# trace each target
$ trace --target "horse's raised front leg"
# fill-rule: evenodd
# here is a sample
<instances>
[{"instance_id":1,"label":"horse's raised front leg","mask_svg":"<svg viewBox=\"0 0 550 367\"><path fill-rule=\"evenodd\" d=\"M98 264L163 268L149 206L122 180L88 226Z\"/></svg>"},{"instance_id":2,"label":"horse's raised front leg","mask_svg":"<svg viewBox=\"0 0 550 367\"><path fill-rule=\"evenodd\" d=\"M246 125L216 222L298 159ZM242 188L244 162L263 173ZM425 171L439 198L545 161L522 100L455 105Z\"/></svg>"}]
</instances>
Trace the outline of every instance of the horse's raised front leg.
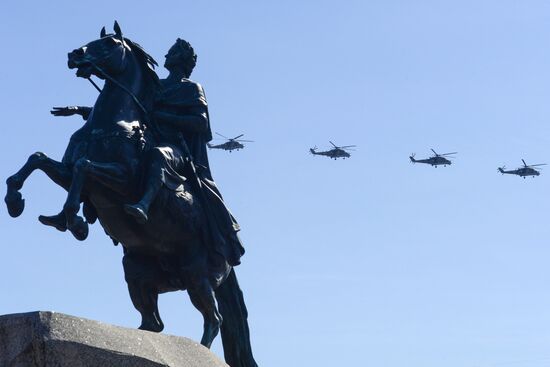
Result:
<instances>
[{"instance_id":1,"label":"horse's raised front leg","mask_svg":"<svg viewBox=\"0 0 550 367\"><path fill-rule=\"evenodd\" d=\"M11 176L6 180L7 188L7 192L5 200L10 216L15 217L21 215L24 209L24 201L20 192L26 179L31 175L34 170L39 169L43 171L53 181L62 187L68 190L71 183L72 175L72 171L63 163L51 159L41 152L36 152L30 156L24 166L15 174Z\"/></svg>"},{"instance_id":2,"label":"horse's raised front leg","mask_svg":"<svg viewBox=\"0 0 550 367\"><path fill-rule=\"evenodd\" d=\"M85 158L81 158L75 164L73 168L73 178L68 192L68 196L63 208L67 221L67 227L76 238L81 241L86 239L88 235L88 225L81 217L77 215L80 209L80 200L85 181L90 186L87 191L91 191L92 185L101 185L120 194L126 194L128 191L128 185L130 182L130 176L128 171L123 164L111 163L101 163L91 161Z\"/></svg>"},{"instance_id":3,"label":"horse's raised front leg","mask_svg":"<svg viewBox=\"0 0 550 367\"><path fill-rule=\"evenodd\" d=\"M214 290L207 279L204 279L195 287L188 289L188 293L192 303L201 313L204 319L203 334L201 341L201 344L208 348L210 348L213 341L219 332L222 321L222 317L218 310L216 302Z\"/></svg>"}]
</instances>

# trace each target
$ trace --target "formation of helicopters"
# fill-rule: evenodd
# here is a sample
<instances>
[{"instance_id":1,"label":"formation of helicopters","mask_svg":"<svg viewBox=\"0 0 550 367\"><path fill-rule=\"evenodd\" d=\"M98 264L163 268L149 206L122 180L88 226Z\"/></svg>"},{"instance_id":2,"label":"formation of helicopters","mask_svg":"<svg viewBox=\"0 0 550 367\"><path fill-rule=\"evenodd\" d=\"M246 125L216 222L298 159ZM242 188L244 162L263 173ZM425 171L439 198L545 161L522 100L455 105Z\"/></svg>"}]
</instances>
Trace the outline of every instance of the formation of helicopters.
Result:
<instances>
[{"instance_id":1,"label":"formation of helicopters","mask_svg":"<svg viewBox=\"0 0 550 367\"><path fill-rule=\"evenodd\" d=\"M438 154L435 150L431 149L434 155L428 158L424 159L415 159L415 154L413 153L409 158L412 163L423 163L428 164L437 168L438 165L442 165L445 167L452 164L451 159L455 158L454 156L458 152L454 152L442 154ZM527 164L522 158L523 166L518 168L514 170L506 170L505 166L497 168L497 171L503 174L507 174L516 175L525 178L529 176L535 177L540 175L540 166L547 165L544 163L540 164L528 165Z\"/></svg>"},{"instance_id":2,"label":"formation of helicopters","mask_svg":"<svg viewBox=\"0 0 550 367\"><path fill-rule=\"evenodd\" d=\"M328 142L333 146L329 150L320 151L316 146L309 149L310 153L314 155L324 156L336 160L340 158L344 159L352 157L350 151L354 151L356 145L338 146L331 141ZM416 159L414 153L409 156L411 163L421 163L430 165L436 168L441 165L444 167L452 165L452 160L458 152L454 152L439 154L432 148L433 155L423 159ZM535 177L540 175L541 166L547 165L544 163L528 165L522 158L523 166L513 170L506 170L506 166L498 167L497 171L504 174L516 175L525 178L529 176ZM207 144L210 149L219 149L228 151L239 150L244 148L243 142L252 142L254 141L239 139L245 135L241 134L233 138L229 138L216 132L216 134L227 140L223 143L215 145L209 143Z\"/></svg>"}]
</instances>

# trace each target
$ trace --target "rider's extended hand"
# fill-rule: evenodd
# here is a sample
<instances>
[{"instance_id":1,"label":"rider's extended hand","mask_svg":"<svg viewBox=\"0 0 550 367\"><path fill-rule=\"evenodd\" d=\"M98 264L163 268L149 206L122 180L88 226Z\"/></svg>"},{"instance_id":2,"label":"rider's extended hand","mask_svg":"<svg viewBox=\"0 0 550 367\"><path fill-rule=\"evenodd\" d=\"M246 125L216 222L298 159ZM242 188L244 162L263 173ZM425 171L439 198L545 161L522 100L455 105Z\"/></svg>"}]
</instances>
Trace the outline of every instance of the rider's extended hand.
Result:
<instances>
[{"instance_id":1,"label":"rider's extended hand","mask_svg":"<svg viewBox=\"0 0 550 367\"><path fill-rule=\"evenodd\" d=\"M55 116L71 116L77 114L79 114L79 108L76 106L68 106L66 107L53 107L50 113Z\"/></svg>"}]
</instances>

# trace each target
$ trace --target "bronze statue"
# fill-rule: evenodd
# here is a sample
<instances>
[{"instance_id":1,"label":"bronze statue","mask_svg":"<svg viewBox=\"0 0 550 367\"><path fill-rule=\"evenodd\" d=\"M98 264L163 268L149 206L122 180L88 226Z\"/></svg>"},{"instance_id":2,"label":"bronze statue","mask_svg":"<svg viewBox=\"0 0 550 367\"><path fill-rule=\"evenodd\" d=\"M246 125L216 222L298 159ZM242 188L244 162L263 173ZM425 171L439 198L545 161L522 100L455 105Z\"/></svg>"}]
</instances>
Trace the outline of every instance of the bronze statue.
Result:
<instances>
[{"instance_id":1,"label":"bronze statue","mask_svg":"<svg viewBox=\"0 0 550 367\"><path fill-rule=\"evenodd\" d=\"M239 227L225 205L211 175L206 152L206 143L212 138L206 100L202 86L188 79L196 63L196 56L190 44L179 38L166 55L165 67L169 70L169 77L160 81L153 69L157 62L138 44L123 36L119 25L115 21L114 34L108 34L102 29L100 38L70 52L68 56L69 68L77 70L77 76L89 79L93 74L106 82L92 110L85 107L53 108L54 116L80 114L87 122L72 137L61 163L39 152L32 154L25 165L7 180L8 189L5 200L10 216L17 217L24 211L24 201L19 191L27 177L36 169L42 170L55 182L69 192L61 213L55 216L41 216L39 221L63 231L68 229L78 240L84 240L88 233L88 224L98 219L108 235L124 249L123 264L131 300L142 317L141 329L159 332L163 329L157 303L159 293L186 289L193 304L204 316L204 328L201 343L209 347L221 328L226 363L233 367L257 366L251 351L246 307L233 267L239 264L244 251L237 234ZM85 220L77 215L82 202Z\"/></svg>"}]
</instances>

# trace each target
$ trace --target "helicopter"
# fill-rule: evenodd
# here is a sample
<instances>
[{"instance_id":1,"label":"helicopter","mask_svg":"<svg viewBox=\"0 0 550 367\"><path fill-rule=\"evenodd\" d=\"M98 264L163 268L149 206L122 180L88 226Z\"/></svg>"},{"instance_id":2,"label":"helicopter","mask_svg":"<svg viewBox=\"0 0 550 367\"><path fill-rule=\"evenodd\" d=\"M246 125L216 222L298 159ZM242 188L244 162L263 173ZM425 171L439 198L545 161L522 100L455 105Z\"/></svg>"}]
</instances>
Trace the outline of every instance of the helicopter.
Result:
<instances>
[{"instance_id":1,"label":"helicopter","mask_svg":"<svg viewBox=\"0 0 550 367\"><path fill-rule=\"evenodd\" d=\"M524 178L525 180L526 176L532 176L533 178L540 175L540 172L536 169L532 167L536 167L546 165L546 164L527 165L525 161L522 158L523 166L514 170L506 170L505 166L501 167L498 168L498 171L503 174L510 174L517 175Z\"/></svg>"},{"instance_id":2,"label":"helicopter","mask_svg":"<svg viewBox=\"0 0 550 367\"><path fill-rule=\"evenodd\" d=\"M438 165L442 165L445 167L452 164L452 162L450 161L452 155L457 154L457 152L447 153L443 154L439 154L433 149L431 149L432 151L435 155L429 158L425 159L420 159L416 160L415 157L414 159L415 155L414 153L409 156L411 162L414 163L422 163L429 164L437 168Z\"/></svg>"},{"instance_id":3,"label":"helicopter","mask_svg":"<svg viewBox=\"0 0 550 367\"><path fill-rule=\"evenodd\" d=\"M207 142L207 146L211 149L220 149L228 151L231 153L233 150L237 150L237 151L244 148L244 146L241 142L254 142L250 140L244 140L240 139L238 139L245 135L243 134L239 135L233 138L229 138L225 136L218 133L215 133L218 135L226 139L227 139L227 141L221 144L213 145Z\"/></svg>"},{"instance_id":4,"label":"helicopter","mask_svg":"<svg viewBox=\"0 0 550 367\"><path fill-rule=\"evenodd\" d=\"M311 148L310 149L311 154L316 155L321 155L326 156L333 159L343 158L344 159L351 157L351 154L347 151L352 149L349 148L357 147L355 145L341 146L336 146L333 142L329 141L333 148L329 150L325 151L317 151L317 147Z\"/></svg>"}]
</instances>

